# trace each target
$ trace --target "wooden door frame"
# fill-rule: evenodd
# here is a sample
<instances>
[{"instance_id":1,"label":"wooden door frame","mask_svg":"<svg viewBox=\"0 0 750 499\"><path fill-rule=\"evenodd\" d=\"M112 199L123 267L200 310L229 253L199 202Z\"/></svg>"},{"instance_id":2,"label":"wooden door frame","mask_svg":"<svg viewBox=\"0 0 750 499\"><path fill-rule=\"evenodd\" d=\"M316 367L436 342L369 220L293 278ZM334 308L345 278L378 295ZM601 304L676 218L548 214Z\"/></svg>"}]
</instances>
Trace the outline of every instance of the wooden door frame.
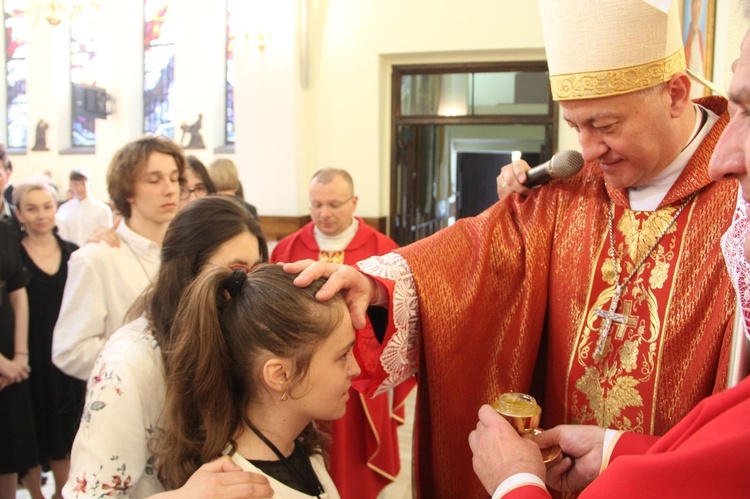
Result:
<instances>
[{"instance_id":1,"label":"wooden door frame","mask_svg":"<svg viewBox=\"0 0 750 499\"><path fill-rule=\"evenodd\" d=\"M461 116L402 116L401 111L401 80L403 75L416 74L479 73L496 72L547 72L547 61L510 61L508 62L483 62L430 64L393 65L391 76L391 116L390 203L389 234L396 235L397 213L397 189L398 127L402 125L540 125L551 126L551 149L553 153L557 151L558 143L558 123L559 105L549 95L547 115L483 115Z\"/></svg>"}]
</instances>

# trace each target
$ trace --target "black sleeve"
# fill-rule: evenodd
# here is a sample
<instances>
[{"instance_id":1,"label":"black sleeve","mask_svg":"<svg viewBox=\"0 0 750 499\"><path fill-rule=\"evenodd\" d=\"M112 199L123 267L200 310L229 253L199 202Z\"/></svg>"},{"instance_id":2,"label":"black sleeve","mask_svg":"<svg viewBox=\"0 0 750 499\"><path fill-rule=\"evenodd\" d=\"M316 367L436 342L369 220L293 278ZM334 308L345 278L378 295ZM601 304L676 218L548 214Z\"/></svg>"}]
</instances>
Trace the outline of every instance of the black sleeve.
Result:
<instances>
[{"instance_id":1,"label":"black sleeve","mask_svg":"<svg viewBox=\"0 0 750 499\"><path fill-rule=\"evenodd\" d=\"M370 306L367 310L367 314L373 327L374 333L378 341L382 344L388 323L388 309L377 306Z\"/></svg>"},{"instance_id":2,"label":"black sleeve","mask_svg":"<svg viewBox=\"0 0 750 499\"><path fill-rule=\"evenodd\" d=\"M20 240L15 233L14 229L7 223L0 221L0 279L6 282L8 294L9 293L24 287L28 284L29 277L24 270L21 258L20 245Z\"/></svg>"}]
</instances>

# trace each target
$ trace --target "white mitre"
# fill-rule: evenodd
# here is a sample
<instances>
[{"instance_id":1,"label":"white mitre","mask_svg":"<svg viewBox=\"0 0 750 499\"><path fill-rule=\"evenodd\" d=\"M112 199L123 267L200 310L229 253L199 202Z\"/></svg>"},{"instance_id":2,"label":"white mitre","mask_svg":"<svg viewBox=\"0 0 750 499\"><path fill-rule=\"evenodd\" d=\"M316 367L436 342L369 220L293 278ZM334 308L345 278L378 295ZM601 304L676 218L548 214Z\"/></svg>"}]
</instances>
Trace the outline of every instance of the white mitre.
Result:
<instances>
[{"instance_id":1,"label":"white mitre","mask_svg":"<svg viewBox=\"0 0 750 499\"><path fill-rule=\"evenodd\" d=\"M624 94L649 88L670 80L674 74L685 71L686 67L677 0L539 0L539 7L545 42L553 100L589 99Z\"/></svg>"}]
</instances>

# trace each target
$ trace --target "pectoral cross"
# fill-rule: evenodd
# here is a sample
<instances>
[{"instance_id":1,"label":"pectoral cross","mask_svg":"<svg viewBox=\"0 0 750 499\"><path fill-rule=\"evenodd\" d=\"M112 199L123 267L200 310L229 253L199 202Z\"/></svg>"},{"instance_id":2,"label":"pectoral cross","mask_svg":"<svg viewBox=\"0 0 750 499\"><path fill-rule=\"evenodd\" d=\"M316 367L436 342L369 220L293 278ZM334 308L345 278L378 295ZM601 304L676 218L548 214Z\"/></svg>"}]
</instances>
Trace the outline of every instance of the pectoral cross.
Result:
<instances>
[{"instance_id":1,"label":"pectoral cross","mask_svg":"<svg viewBox=\"0 0 750 499\"><path fill-rule=\"evenodd\" d=\"M599 337L594 352L594 358L598 360L602 357L604 349L606 345L610 329L613 323L616 322L623 324L627 323L628 317L622 314L616 313L620 298L621 297L622 287L618 285L613 296L609 310L595 309L594 313L603 319Z\"/></svg>"}]
</instances>

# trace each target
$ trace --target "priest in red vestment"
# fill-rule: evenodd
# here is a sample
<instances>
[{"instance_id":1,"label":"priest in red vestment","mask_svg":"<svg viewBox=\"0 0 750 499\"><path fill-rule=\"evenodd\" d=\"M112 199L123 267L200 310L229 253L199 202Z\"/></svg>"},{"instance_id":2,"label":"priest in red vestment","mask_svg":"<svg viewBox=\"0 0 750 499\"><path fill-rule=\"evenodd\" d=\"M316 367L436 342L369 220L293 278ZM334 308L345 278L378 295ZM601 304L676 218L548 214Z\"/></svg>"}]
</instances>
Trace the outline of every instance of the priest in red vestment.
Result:
<instances>
[{"instance_id":1,"label":"priest in red vestment","mask_svg":"<svg viewBox=\"0 0 750 499\"><path fill-rule=\"evenodd\" d=\"M563 423L585 423L643 434L663 435L704 398L725 388L735 299L719 247L719 237L730 225L736 193L735 182L713 183L706 167L719 137L728 121L725 99L718 97L690 101L691 79L687 77L676 2L646 2L642 0L540 0L540 7L553 98L559 101L563 118L577 131L585 163L583 170L571 178L552 181L526 196L510 195L477 217L462 220L428 238L388 254L357 263L368 278L342 267L322 296L337 286L347 287L355 325L362 322L363 303L381 302L390 309L389 327L382 347L368 352L380 361L369 375L374 394L394 387L417 373L419 383L415 451L417 489L421 498L481 497L485 490L471 471L471 453L464 437L474 426L473 409L509 391L529 392L541 403L544 428ZM301 285L317 273L328 274L333 267L314 263L298 280Z\"/></svg>"},{"instance_id":2,"label":"priest in red vestment","mask_svg":"<svg viewBox=\"0 0 750 499\"><path fill-rule=\"evenodd\" d=\"M624 433L593 426L558 426L536 437L536 444L543 448L556 444L561 446L565 457L553 462L546 471L538 449L530 440L519 437L514 429L489 406L480 408L480 420L469 438L475 470L488 491L496 498L514 499L549 497L543 481L555 489L577 492L582 490L580 498L655 497L663 498L718 497L727 498L748 497L750 486L747 470L750 466L750 378L745 378L739 385L704 400L661 438L637 433ZM722 239L723 252L743 315L743 336L747 336L750 319L750 225L748 218L750 206L750 108L750 29L743 40L740 56L733 68L734 73L730 87L730 108L732 117L716 147L709 168L712 178L719 180L739 179L741 187L733 223Z\"/></svg>"},{"instance_id":3,"label":"priest in red vestment","mask_svg":"<svg viewBox=\"0 0 750 499\"><path fill-rule=\"evenodd\" d=\"M414 385L412 381L395 388L391 399L387 393L374 397L366 397L367 381L363 376L353 381L345 416L330 423L332 441L330 451L331 475L341 496L345 498L375 499L383 488L393 481L400 470L400 461L397 428L404 420L404 400ZM397 248L395 241L367 225L360 217L354 216L358 199L354 192L353 181L347 170L328 168L318 171L312 178L309 190L309 204L312 221L296 232L279 241L271 255L271 262L287 262L307 259L351 265L368 257L384 254ZM382 333L387 319L382 309L372 308L367 326L358 332L358 343L354 353L362 367L368 360L358 353L370 343L378 344L372 325Z\"/></svg>"}]
</instances>

